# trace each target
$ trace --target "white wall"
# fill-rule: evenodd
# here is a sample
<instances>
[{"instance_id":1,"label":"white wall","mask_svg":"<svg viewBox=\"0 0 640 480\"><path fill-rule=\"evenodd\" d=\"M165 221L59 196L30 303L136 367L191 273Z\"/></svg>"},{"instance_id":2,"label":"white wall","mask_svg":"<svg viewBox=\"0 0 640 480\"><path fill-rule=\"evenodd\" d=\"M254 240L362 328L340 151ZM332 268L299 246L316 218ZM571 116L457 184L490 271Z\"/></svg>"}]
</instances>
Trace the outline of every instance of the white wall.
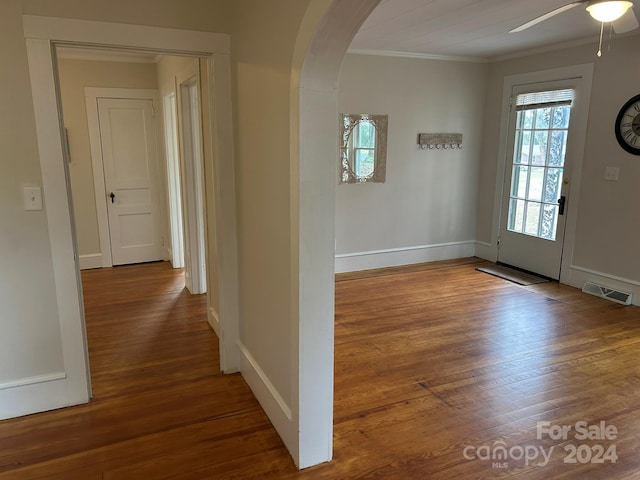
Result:
<instances>
[{"instance_id":1,"label":"white wall","mask_svg":"<svg viewBox=\"0 0 640 480\"><path fill-rule=\"evenodd\" d=\"M0 63L3 67L0 74L0 156L2 164L0 183L0 389L6 383L62 371L63 364L51 254L46 215L47 192L43 191L44 211L24 211L22 203L22 185L42 186L30 88L30 84L21 19L21 2L17 0L3 2L0 18ZM5 390L0 390L0 412L10 405L3 405Z\"/></svg>"},{"instance_id":2,"label":"white wall","mask_svg":"<svg viewBox=\"0 0 640 480\"><path fill-rule=\"evenodd\" d=\"M483 154L479 196L477 239L490 244L492 235L492 218L495 212L494 198L501 112L500 107L504 76L593 62L595 64L584 158L580 199L573 197L566 208L578 210L575 245L570 282L574 286L581 287L585 280L592 280L636 293L635 304L640 300L640 257L637 253L640 242L640 222L636 221L637 208L640 203L640 159L626 152L617 144L614 133L615 118L619 110L627 100L639 93L638 49L640 45L640 35L615 39L600 59L595 54L597 47L595 43L573 48L538 54L492 64L490 68L486 107ZM604 181L605 166L616 166L620 168L619 182Z\"/></svg>"},{"instance_id":3,"label":"white wall","mask_svg":"<svg viewBox=\"0 0 640 480\"><path fill-rule=\"evenodd\" d=\"M336 204L336 271L364 269L473 255L475 246L477 185L479 170L487 70L487 64L358 55L350 55L345 58L339 82L339 108L341 113L362 113L385 114L389 115L386 183L338 184ZM417 133L463 133L463 150L420 150L417 144Z\"/></svg>"},{"instance_id":4,"label":"white wall","mask_svg":"<svg viewBox=\"0 0 640 480\"><path fill-rule=\"evenodd\" d=\"M67 59L61 58L59 62L59 76L64 120L68 133L71 160L69 167L78 245L78 252L81 258L96 258L101 254L99 237L90 145L87 118L84 87L157 89L156 66L152 63L111 62ZM162 191L159 198L163 198Z\"/></svg>"}]
</instances>

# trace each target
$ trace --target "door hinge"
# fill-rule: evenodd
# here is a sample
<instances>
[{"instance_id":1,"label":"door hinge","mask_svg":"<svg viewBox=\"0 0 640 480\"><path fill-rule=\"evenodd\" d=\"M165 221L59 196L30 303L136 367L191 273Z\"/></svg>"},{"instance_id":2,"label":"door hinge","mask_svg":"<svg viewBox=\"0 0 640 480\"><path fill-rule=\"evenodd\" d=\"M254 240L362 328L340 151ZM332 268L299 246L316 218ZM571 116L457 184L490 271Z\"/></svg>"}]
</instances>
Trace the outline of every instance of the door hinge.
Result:
<instances>
[{"instance_id":1,"label":"door hinge","mask_svg":"<svg viewBox=\"0 0 640 480\"><path fill-rule=\"evenodd\" d=\"M511 97L513 96L509 97L509 106L510 108L513 104L513 97Z\"/></svg>"},{"instance_id":2,"label":"door hinge","mask_svg":"<svg viewBox=\"0 0 640 480\"><path fill-rule=\"evenodd\" d=\"M501 242L501 237L498 237L497 240L497 247L499 247Z\"/></svg>"},{"instance_id":3,"label":"door hinge","mask_svg":"<svg viewBox=\"0 0 640 480\"><path fill-rule=\"evenodd\" d=\"M153 100L152 102L152 106L151 104L152 110L152 118L155 118L156 116L156 112Z\"/></svg>"}]
</instances>

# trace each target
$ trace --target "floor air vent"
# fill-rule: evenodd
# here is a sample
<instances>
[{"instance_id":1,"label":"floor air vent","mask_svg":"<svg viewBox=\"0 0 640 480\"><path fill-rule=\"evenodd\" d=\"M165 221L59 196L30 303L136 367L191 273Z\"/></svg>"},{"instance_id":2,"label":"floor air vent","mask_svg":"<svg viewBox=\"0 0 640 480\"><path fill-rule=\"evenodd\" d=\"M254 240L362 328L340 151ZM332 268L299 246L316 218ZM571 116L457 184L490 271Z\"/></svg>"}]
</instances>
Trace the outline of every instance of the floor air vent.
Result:
<instances>
[{"instance_id":1,"label":"floor air vent","mask_svg":"<svg viewBox=\"0 0 640 480\"><path fill-rule=\"evenodd\" d=\"M590 282L586 282L582 290L584 292L590 294L616 302L625 305L630 305L632 300L632 294L608 288L604 286L598 285Z\"/></svg>"}]
</instances>

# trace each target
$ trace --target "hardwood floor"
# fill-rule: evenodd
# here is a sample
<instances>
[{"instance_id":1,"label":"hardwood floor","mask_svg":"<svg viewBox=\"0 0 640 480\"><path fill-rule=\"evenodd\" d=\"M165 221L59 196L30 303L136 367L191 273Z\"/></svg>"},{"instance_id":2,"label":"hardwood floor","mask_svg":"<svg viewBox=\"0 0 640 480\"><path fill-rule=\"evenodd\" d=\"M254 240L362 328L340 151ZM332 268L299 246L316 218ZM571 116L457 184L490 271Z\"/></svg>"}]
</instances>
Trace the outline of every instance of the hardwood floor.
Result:
<instances>
[{"instance_id":1,"label":"hardwood floor","mask_svg":"<svg viewBox=\"0 0 640 480\"><path fill-rule=\"evenodd\" d=\"M217 339L206 322L206 300L204 296L191 296L184 288L183 276L165 263L150 264L84 271L82 275L94 400L86 405L0 422L0 479L148 479L165 478L194 471L212 464L224 469L257 452L268 452L286 462L290 461L285 448L240 375L222 376L219 368Z\"/></svg>"},{"instance_id":2,"label":"hardwood floor","mask_svg":"<svg viewBox=\"0 0 640 480\"><path fill-rule=\"evenodd\" d=\"M83 272L94 399L87 405L0 422L0 479L440 479L640 479L640 308L621 306L551 282L524 288L474 270L485 263L477 258L337 275L336 292L334 461L297 473L283 445L240 376L219 374L217 340L206 323L204 298L183 292L181 277L164 263ZM617 438L581 441L575 438L577 421L597 426L602 421L617 428ZM567 450L581 445L576 459L586 462L602 446L604 451L615 445L617 462L566 464ZM566 439L552 439L546 430L538 439L537 422L571 426ZM503 445L509 456L501 461L477 458ZM520 452L539 455L527 465ZM551 455L546 466L540 448Z\"/></svg>"}]
</instances>

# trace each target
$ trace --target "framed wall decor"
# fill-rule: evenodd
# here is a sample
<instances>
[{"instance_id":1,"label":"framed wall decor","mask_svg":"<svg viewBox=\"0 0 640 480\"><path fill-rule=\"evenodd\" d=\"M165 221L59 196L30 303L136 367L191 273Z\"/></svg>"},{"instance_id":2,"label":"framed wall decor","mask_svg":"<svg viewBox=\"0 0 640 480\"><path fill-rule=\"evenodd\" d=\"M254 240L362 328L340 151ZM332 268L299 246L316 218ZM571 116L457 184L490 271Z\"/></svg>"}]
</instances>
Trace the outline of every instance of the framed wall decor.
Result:
<instances>
[{"instance_id":1,"label":"framed wall decor","mask_svg":"<svg viewBox=\"0 0 640 480\"><path fill-rule=\"evenodd\" d=\"M388 115L360 114L345 114L340 114L340 149L339 158L340 166L339 183L384 183L386 176L386 160Z\"/></svg>"}]
</instances>

